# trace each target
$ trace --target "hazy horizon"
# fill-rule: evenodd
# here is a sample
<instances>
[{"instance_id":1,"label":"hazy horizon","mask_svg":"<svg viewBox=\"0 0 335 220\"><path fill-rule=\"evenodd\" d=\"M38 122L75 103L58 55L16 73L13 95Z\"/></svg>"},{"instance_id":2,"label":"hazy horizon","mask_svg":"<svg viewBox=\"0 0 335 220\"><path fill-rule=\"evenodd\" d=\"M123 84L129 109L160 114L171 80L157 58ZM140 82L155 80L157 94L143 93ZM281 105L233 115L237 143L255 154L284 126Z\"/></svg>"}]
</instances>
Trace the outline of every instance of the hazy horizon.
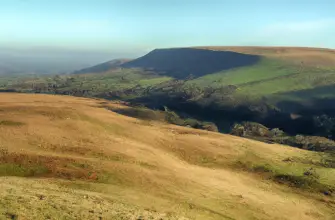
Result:
<instances>
[{"instance_id":1,"label":"hazy horizon","mask_svg":"<svg viewBox=\"0 0 335 220\"><path fill-rule=\"evenodd\" d=\"M173 0L166 1L146 0L88 0L84 1L76 0L3 0L0 4L0 24L2 28L0 35L0 55L8 58L0 60L0 67L3 62L8 63L7 59L16 61L28 58L34 63L42 63L55 62L54 67L64 65L64 70L80 68L118 58L133 58L143 55L153 49L158 48L198 46L289 46L335 48L335 41L333 37L335 33L335 16L333 12L335 5L334 0L323 0L306 2L301 0L291 1L287 0L272 2L261 0L254 1L244 0L214 0L210 1L190 0L181 1Z\"/></svg>"}]
</instances>

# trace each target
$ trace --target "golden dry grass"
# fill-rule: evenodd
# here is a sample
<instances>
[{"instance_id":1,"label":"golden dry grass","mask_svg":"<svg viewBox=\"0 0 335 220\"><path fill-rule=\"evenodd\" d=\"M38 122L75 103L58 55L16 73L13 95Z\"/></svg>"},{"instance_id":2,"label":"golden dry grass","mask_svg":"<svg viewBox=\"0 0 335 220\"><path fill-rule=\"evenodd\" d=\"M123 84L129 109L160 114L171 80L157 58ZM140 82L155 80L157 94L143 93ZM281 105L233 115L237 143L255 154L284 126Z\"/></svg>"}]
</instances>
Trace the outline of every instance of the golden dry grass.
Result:
<instances>
[{"instance_id":1,"label":"golden dry grass","mask_svg":"<svg viewBox=\"0 0 335 220\"><path fill-rule=\"evenodd\" d=\"M302 61L306 65L316 66L331 67L335 67L335 49L318 48L298 47L255 47L249 46L245 47L241 46L242 47L234 46L212 46L210 47L197 47L197 48L213 50L226 51L232 51L241 53L258 55L277 58L293 62L300 64Z\"/></svg>"},{"instance_id":2,"label":"golden dry grass","mask_svg":"<svg viewBox=\"0 0 335 220\"><path fill-rule=\"evenodd\" d=\"M238 169L234 165L240 161L267 162L299 172L310 166L306 161L319 161L320 154L278 145L271 145L237 137L165 124L160 122L145 121L120 115L104 108L108 105L114 108L126 108L120 104L90 99L61 96L21 94L0 94L0 121L8 121L0 127L0 176L0 218L17 216L21 219L307 219L334 219L334 199L315 192L301 190L278 184L259 175ZM335 185L334 169L317 167L321 181L330 185ZM305 161L286 165L283 159L292 158L297 161Z\"/></svg>"}]
</instances>

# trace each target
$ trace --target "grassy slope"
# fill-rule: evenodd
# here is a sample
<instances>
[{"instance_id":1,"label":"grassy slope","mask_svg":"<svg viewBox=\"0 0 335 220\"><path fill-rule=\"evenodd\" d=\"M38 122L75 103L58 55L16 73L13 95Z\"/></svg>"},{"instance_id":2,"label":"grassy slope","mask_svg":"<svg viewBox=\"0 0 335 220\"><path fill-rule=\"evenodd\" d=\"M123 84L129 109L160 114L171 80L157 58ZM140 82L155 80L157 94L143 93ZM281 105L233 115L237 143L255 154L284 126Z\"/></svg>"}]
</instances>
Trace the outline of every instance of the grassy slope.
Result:
<instances>
[{"instance_id":1,"label":"grassy slope","mask_svg":"<svg viewBox=\"0 0 335 220\"><path fill-rule=\"evenodd\" d=\"M271 145L237 137L180 127L149 121L144 121L116 114L101 107L128 108L119 104L97 100L59 96L12 94L0 94L0 175L0 192L2 196L0 200L0 215L10 217L17 216L23 219L76 219L80 218L137 219L141 216L146 219L226 219L331 219L334 215L334 197L321 194L317 190L335 186L335 169L324 167L322 159L325 155L278 145ZM299 185L291 183L298 188L276 183L276 178L281 175L298 178L298 182L304 178L303 172L313 167L319 177L315 182Z\"/></svg>"},{"instance_id":2,"label":"grassy slope","mask_svg":"<svg viewBox=\"0 0 335 220\"><path fill-rule=\"evenodd\" d=\"M334 83L335 77L335 70L308 68L299 70L293 74L282 77L274 77L271 79L248 84L246 85L242 85L240 91L245 94L251 94L256 96L259 95L265 96L283 92L288 92L301 90L313 88L320 86L330 85Z\"/></svg>"},{"instance_id":3,"label":"grassy slope","mask_svg":"<svg viewBox=\"0 0 335 220\"><path fill-rule=\"evenodd\" d=\"M203 86L208 86L213 85L219 86L236 85L240 85L267 80L278 77L285 76L297 73L299 70L296 66L286 63L278 61L273 59L263 58L260 62L252 66L240 68L233 69L216 73L210 74L206 76L190 81L189 83L196 83Z\"/></svg>"},{"instance_id":4,"label":"grassy slope","mask_svg":"<svg viewBox=\"0 0 335 220\"><path fill-rule=\"evenodd\" d=\"M233 51L242 53L260 55L264 58L257 64L252 66L234 69L217 73L211 74L205 76L188 82L189 85L193 83L199 86L212 86L217 87L229 85L235 85L239 88L235 95L236 99L241 99L256 100L262 97L267 97L273 104L286 100L301 102L308 101L308 97L295 96L290 98L292 92L316 88L335 84L335 50L315 48L296 48L274 47L203 47L204 49ZM315 90L312 95L313 98L325 98L324 91ZM334 96L328 93L327 98Z\"/></svg>"}]
</instances>

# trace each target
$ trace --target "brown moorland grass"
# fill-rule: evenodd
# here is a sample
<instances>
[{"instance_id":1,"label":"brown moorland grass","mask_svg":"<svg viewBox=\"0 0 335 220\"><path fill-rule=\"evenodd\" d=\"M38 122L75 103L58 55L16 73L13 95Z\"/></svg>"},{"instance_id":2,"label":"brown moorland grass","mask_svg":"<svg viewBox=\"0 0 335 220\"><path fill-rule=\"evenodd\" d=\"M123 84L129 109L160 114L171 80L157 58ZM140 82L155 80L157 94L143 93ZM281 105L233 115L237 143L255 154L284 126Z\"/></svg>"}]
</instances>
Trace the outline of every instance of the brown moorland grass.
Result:
<instances>
[{"instance_id":1,"label":"brown moorland grass","mask_svg":"<svg viewBox=\"0 0 335 220\"><path fill-rule=\"evenodd\" d=\"M314 66L331 67L335 67L335 49L320 48L298 47L272 47L250 46L204 46L202 47L196 47L196 48L213 50L226 51L231 51L248 54L259 55L269 57L278 58L300 64L302 62L306 65Z\"/></svg>"},{"instance_id":2,"label":"brown moorland grass","mask_svg":"<svg viewBox=\"0 0 335 220\"><path fill-rule=\"evenodd\" d=\"M61 96L26 94L0 94L0 121L19 122L19 126L0 125L0 218L37 219L307 219L334 219L335 202L332 194L335 183L335 169L319 165L325 155L275 144L266 144L233 136L176 126L154 121L145 121L121 115L106 109L106 105L114 109L128 108L121 104L99 100ZM308 179L302 174L312 167L318 175L317 179ZM301 187L293 182L298 180L302 184L309 187Z\"/></svg>"}]
</instances>

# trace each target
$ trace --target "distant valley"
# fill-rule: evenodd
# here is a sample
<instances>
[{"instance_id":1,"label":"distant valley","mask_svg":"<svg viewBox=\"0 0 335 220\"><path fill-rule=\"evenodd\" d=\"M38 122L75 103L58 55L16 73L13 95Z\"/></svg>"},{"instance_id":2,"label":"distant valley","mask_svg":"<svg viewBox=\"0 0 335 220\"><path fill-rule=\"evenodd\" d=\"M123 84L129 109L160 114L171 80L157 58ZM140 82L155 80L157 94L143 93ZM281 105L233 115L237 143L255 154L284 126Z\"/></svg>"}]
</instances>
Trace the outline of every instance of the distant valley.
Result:
<instances>
[{"instance_id":1,"label":"distant valley","mask_svg":"<svg viewBox=\"0 0 335 220\"><path fill-rule=\"evenodd\" d=\"M67 51L47 49L24 49L19 50L3 48L0 48L0 75L14 75L37 74L63 74L70 73L78 69L83 68L86 66L93 65L100 61L104 61L109 56L105 54L95 53L89 52Z\"/></svg>"}]
</instances>

